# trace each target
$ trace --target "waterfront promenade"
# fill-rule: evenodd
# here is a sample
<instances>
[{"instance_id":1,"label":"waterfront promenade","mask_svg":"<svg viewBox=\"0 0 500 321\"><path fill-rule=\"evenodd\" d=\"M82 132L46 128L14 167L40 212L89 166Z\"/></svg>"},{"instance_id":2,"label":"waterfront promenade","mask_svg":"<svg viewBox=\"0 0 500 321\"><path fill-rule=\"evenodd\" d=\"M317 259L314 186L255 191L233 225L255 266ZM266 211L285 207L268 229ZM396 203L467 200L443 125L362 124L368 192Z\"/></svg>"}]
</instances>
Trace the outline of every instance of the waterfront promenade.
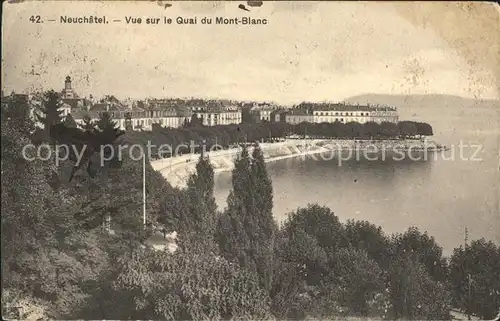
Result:
<instances>
[{"instance_id":1,"label":"waterfront promenade","mask_svg":"<svg viewBox=\"0 0 500 321\"><path fill-rule=\"evenodd\" d=\"M392 150L398 149L403 150L410 148L420 149L432 147L436 145L423 142L419 140L392 140L370 141L332 139L303 140L305 139L288 139L284 142L266 143L260 143L266 163L294 157L318 154L335 151L341 151L356 150L361 151L365 149ZM200 155L198 154L187 154L179 156L151 161L152 167L163 175L173 186L180 187L184 187L190 175L195 172L196 164ZM215 174L227 171L231 171L234 167L234 161L241 148L233 148L231 149L206 152L214 169ZM250 146L249 153L251 154L254 148Z\"/></svg>"}]
</instances>

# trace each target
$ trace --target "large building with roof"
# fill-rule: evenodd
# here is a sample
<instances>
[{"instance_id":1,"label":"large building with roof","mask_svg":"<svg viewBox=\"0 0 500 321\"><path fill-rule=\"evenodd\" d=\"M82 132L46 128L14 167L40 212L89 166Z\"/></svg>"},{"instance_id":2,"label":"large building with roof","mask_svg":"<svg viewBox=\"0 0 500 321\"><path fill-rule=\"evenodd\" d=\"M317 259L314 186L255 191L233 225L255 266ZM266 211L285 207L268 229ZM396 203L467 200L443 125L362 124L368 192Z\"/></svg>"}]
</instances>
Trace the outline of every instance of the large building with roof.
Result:
<instances>
[{"instance_id":1,"label":"large building with roof","mask_svg":"<svg viewBox=\"0 0 500 321\"><path fill-rule=\"evenodd\" d=\"M378 123L387 122L397 123L399 118L396 108L386 107L373 107L368 105L364 106L340 104L322 103L302 103L289 111L286 116L286 122L293 124L297 124L302 122L321 123L331 123L336 122L345 123L354 122L361 123L374 122Z\"/></svg>"},{"instance_id":2,"label":"large building with roof","mask_svg":"<svg viewBox=\"0 0 500 321\"><path fill-rule=\"evenodd\" d=\"M250 114L251 114L253 120L257 122L274 122L273 116L278 109L281 107L275 104L267 103L255 103L250 110Z\"/></svg>"},{"instance_id":3,"label":"large building with roof","mask_svg":"<svg viewBox=\"0 0 500 321\"><path fill-rule=\"evenodd\" d=\"M242 115L241 108L236 105L229 102L215 101L191 100L186 102L188 107L192 112L194 116L198 118L203 125L208 126L239 124L242 122Z\"/></svg>"}]
</instances>

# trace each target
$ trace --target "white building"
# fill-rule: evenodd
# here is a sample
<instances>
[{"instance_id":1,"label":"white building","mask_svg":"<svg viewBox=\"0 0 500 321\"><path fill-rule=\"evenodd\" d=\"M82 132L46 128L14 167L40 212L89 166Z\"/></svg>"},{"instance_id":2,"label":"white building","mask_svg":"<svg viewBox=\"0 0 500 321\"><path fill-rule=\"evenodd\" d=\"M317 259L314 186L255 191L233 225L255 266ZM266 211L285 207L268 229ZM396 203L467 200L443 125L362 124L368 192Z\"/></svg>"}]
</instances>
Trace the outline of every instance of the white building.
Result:
<instances>
[{"instance_id":1,"label":"white building","mask_svg":"<svg viewBox=\"0 0 500 321\"><path fill-rule=\"evenodd\" d=\"M302 122L321 123L329 123L338 122L343 123L356 122L361 124L369 122L374 122L378 123L387 122L398 123L398 115L395 108L385 107L356 106L341 104L336 104L320 103L316 104L312 103L303 103L290 110L290 111L286 116L286 122L293 124L297 124Z\"/></svg>"},{"instance_id":2,"label":"white building","mask_svg":"<svg viewBox=\"0 0 500 321\"><path fill-rule=\"evenodd\" d=\"M97 121L102 113L108 112L119 128L125 131L128 120L133 130L142 130L149 131L153 129L153 125L157 124L162 127L178 128L190 121L190 115L181 111L173 109L160 109L146 110L138 108L131 109L121 106L113 106L103 103L94 105L89 111L79 111L72 115L75 120L78 124L83 124L83 119L87 114L93 121Z\"/></svg>"},{"instance_id":3,"label":"white building","mask_svg":"<svg viewBox=\"0 0 500 321\"><path fill-rule=\"evenodd\" d=\"M194 115L200 120L203 125L208 126L238 124L242 123L242 114L241 110L238 106L232 105L223 105L222 103L214 101L204 101L200 103L200 101L190 101L188 106Z\"/></svg>"}]
</instances>

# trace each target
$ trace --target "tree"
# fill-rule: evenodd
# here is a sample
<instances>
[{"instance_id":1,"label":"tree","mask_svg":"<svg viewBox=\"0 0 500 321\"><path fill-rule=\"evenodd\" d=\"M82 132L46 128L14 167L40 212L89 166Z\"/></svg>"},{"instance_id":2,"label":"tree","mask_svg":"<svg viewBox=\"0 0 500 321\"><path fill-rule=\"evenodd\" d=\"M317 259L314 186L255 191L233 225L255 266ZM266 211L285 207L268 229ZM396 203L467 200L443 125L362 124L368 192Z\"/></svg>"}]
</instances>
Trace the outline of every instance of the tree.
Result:
<instances>
[{"instance_id":1,"label":"tree","mask_svg":"<svg viewBox=\"0 0 500 321\"><path fill-rule=\"evenodd\" d=\"M328 208L317 205L310 205L306 208L300 208L290 214L280 230L280 236L277 240L280 260L289 264L294 270L298 277L299 295L289 315L297 317L303 313L312 316L320 318L333 314L337 304L331 300L337 300L338 284L335 273L336 254L340 247L344 244L342 226L338 219Z\"/></svg>"},{"instance_id":2,"label":"tree","mask_svg":"<svg viewBox=\"0 0 500 321\"><path fill-rule=\"evenodd\" d=\"M432 126L427 123L420 122L416 122L418 123L415 123L416 127L416 134L424 136L431 136L433 135L433 131Z\"/></svg>"},{"instance_id":3,"label":"tree","mask_svg":"<svg viewBox=\"0 0 500 321\"><path fill-rule=\"evenodd\" d=\"M219 227L217 236L220 249L224 257L230 261L235 261L250 270L256 272L256 264L252 258L251 251L251 239L255 236L250 234L257 229L251 215L254 210L250 207L253 205L252 198L250 184L250 166L251 164L247 148L243 147L235 162L235 166L232 173L232 182L233 190L230 192L227 200L228 206L225 212L220 218L218 223Z\"/></svg>"},{"instance_id":4,"label":"tree","mask_svg":"<svg viewBox=\"0 0 500 321\"><path fill-rule=\"evenodd\" d=\"M273 254L274 240L277 230L277 226L274 220L272 211L273 207L273 192L272 183L267 172L263 154L261 148L257 145L252 152L251 173L251 182L253 182L255 208L254 217L258 225L260 235L258 240L260 243L260 249L261 253L259 253L261 262L258 266L258 274L264 277L263 286L265 289L269 290L272 280Z\"/></svg>"},{"instance_id":5,"label":"tree","mask_svg":"<svg viewBox=\"0 0 500 321\"><path fill-rule=\"evenodd\" d=\"M270 211L272 207L272 189L265 170L262 156L259 156L259 151L255 152L256 159L252 161L249 156L247 148L243 147L240 156L236 159L232 177L233 189L228 197L228 206L225 212L220 218L219 225L218 241L222 254L230 261L234 260L244 267L255 273L259 276L260 283L263 288L269 291L272 280L272 260L274 232L276 228Z\"/></svg>"},{"instance_id":6,"label":"tree","mask_svg":"<svg viewBox=\"0 0 500 321\"><path fill-rule=\"evenodd\" d=\"M391 262L390 275L390 294L393 313L395 318L404 318L422 320L450 320L451 296L444 283L434 281L429 276L424 265L410 255L401 254Z\"/></svg>"},{"instance_id":7,"label":"tree","mask_svg":"<svg viewBox=\"0 0 500 321\"><path fill-rule=\"evenodd\" d=\"M294 212L290 214L284 224L283 229L293 231L302 230L307 234L311 236L317 240L319 246L323 248L328 253L334 254L346 240L342 226L338 219L330 209L316 204L310 204L305 208L299 208Z\"/></svg>"},{"instance_id":8,"label":"tree","mask_svg":"<svg viewBox=\"0 0 500 321\"><path fill-rule=\"evenodd\" d=\"M83 120L83 123L79 125L85 132L89 133L93 133L96 127L96 124L94 123L89 115L85 115L82 120Z\"/></svg>"},{"instance_id":9,"label":"tree","mask_svg":"<svg viewBox=\"0 0 500 321\"><path fill-rule=\"evenodd\" d=\"M51 90L44 93L44 96L41 109L43 115L37 115L39 121L42 123L47 134L50 138L50 133L52 126L62 122L62 115L63 111L58 109L61 107L61 102L59 94L54 91L55 90Z\"/></svg>"},{"instance_id":10,"label":"tree","mask_svg":"<svg viewBox=\"0 0 500 321\"><path fill-rule=\"evenodd\" d=\"M217 207L214 196L214 172L209 159L201 155L196 166L196 173L191 175L188 181L186 191L187 203L188 209L184 212L179 212L180 235L186 241L185 245L191 248L198 245L209 251L215 250L215 243L216 213Z\"/></svg>"},{"instance_id":11,"label":"tree","mask_svg":"<svg viewBox=\"0 0 500 321\"><path fill-rule=\"evenodd\" d=\"M125 115L125 131L132 131L133 129L133 125L131 115L128 111Z\"/></svg>"},{"instance_id":12,"label":"tree","mask_svg":"<svg viewBox=\"0 0 500 321\"><path fill-rule=\"evenodd\" d=\"M97 130L96 134L94 136L96 144L95 145L99 147L99 152L105 154L100 156L109 159L111 152L113 156L113 160L116 160L118 155L115 152L116 146L113 146L113 150L109 148L104 148L104 146L115 145L116 139L125 133L117 127L116 122L113 121L110 114L107 112L103 112L100 117L96 124Z\"/></svg>"},{"instance_id":13,"label":"tree","mask_svg":"<svg viewBox=\"0 0 500 321\"><path fill-rule=\"evenodd\" d=\"M346 131L352 139L353 138L362 137L363 135L363 125L359 123L355 122L351 122L346 124Z\"/></svg>"},{"instance_id":14,"label":"tree","mask_svg":"<svg viewBox=\"0 0 500 321\"><path fill-rule=\"evenodd\" d=\"M111 116L108 112L103 112L100 116L98 121L96 122L96 126L98 130L104 134L105 136L112 137L117 137L120 132L121 132L119 128L117 126L116 122L114 122Z\"/></svg>"},{"instance_id":15,"label":"tree","mask_svg":"<svg viewBox=\"0 0 500 321\"><path fill-rule=\"evenodd\" d=\"M472 241L465 249L462 246L454 250L450 260L450 280L453 297L453 303L455 307L463 308L469 313L478 315L483 319L492 319L496 314L500 308L500 247L498 247L492 242L481 239Z\"/></svg>"},{"instance_id":16,"label":"tree","mask_svg":"<svg viewBox=\"0 0 500 321\"><path fill-rule=\"evenodd\" d=\"M416 136L415 135L417 134L417 128L414 122L408 121L402 121L398 123L398 128L401 136L406 137L404 138Z\"/></svg>"},{"instance_id":17,"label":"tree","mask_svg":"<svg viewBox=\"0 0 500 321\"><path fill-rule=\"evenodd\" d=\"M26 157L22 156L21 150L29 141L28 133L12 118L1 117L2 127L2 198L2 271L4 289L18 291L21 297L42 304L49 318L70 318L72 313L88 294L87 290L91 289L95 286L96 276L101 270L101 264L106 265L106 257L98 249L90 234L80 234L74 217L81 208L81 194L78 198L68 194L66 189L53 190L49 184L48 176L58 172L53 163L54 159L43 160L35 158L31 160L35 153L28 148Z\"/></svg>"},{"instance_id":18,"label":"tree","mask_svg":"<svg viewBox=\"0 0 500 321\"><path fill-rule=\"evenodd\" d=\"M2 104L1 115L1 119L8 121L11 126L18 129L22 135L28 135L34 131L34 124L30 117L30 107L27 100L23 96L12 94L11 96L6 98L8 103Z\"/></svg>"},{"instance_id":19,"label":"tree","mask_svg":"<svg viewBox=\"0 0 500 321\"><path fill-rule=\"evenodd\" d=\"M194 113L191 117L190 121L186 125L186 127L199 127L203 126L203 119L195 114Z\"/></svg>"},{"instance_id":20,"label":"tree","mask_svg":"<svg viewBox=\"0 0 500 321\"><path fill-rule=\"evenodd\" d=\"M363 132L364 132L366 137L370 139L372 139L380 135L380 124L371 121L363 124Z\"/></svg>"},{"instance_id":21,"label":"tree","mask_svg":"<svg viewBox=\"0 0 500 321\"><path fill-rule=\"evenodd\" d=\"M350 315L354 314L357 315L368 316L369 312L370 304L377 295L381 295L384 291L384 281L382 271L374 260L370 259L365 251L351 248L343 248L336 254L335 267L335 273L337 276L340 288L337 294L339 298L337 303L348 308Z\"/></svg>"},{"instance_id":22,"label":"tree","mask_svg":"<svg viewBox=\"0 0 500 321\"><path fill-rule=\"evenodd\" d=\"M393 236L391 247L391 255L394 257L399 257L404 254L406 255L410 255L423 264L423 265L431 278L436 281L445 282L448 277L447 264L442 254L442 249L436 242L434 238L429 236L426 232L422 234L416 227L412 227L402 234L397 234Z\"/></svg>"},{"instance_id":23,"label":"tree","mask_svg":"<svg viewBox=\"0 0 500 321\"><path fill-rule=\"evenodd\" d=\"M198 253L194 251L180 252L173 255L167 252L157 252L137 249L130 254L123 255L118 259L116 273L109 279L113 280L102 295L102 307L94 310L93 316L98 312L102 311L98 319L151 319L174 320L216 320L268 318L270 316L269 309L269 299L265 292L259 287L254 275L225 260L210 253Z\"/></svg>"},{"instance_id":24,"label":"tree","mask_svg":"<svg viewBox=\"0 0 500 321\"><path fill-rule=\"evenodd\" d=\"M382 122L380 125L380 135L384 137L390 138L391 137L397 137L399 133L399 131L398 127L395 123L389 122Z\"/></svg>"},{"instance_id":25,"label":"tree","mask_svg":"<svg viewBox=\"0 0 500 321\"><path fill-rule=\"evenodd\" d=\"M65 126L69 128L76 128L78 127L77 124L71 114L69 114L65 117L64 124Z\"/></svg>"},{"instance_id":26,"label":"tree","mask_svg":"<svg viewBox=\"0 0 500 321\"><path fill-rule=\"evenodd\" d=\"M390 241L384 234L381 228L366 221L360 221L348 220L344 226L346 244L345 247L352 247L361 251L366 251L370 259L373 259L385 272L389 268L390 262Z\"/></svg>"}]
</instances>

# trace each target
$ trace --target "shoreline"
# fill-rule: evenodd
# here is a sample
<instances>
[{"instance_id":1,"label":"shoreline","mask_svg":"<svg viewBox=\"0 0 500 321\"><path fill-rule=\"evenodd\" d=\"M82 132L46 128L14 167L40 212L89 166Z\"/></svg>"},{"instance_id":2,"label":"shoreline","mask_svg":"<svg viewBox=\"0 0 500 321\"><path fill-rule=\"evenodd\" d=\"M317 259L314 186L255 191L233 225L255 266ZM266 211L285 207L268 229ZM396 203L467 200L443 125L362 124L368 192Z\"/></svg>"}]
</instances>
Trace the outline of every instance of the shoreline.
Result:
<instances>
[{"instance_id":1,"label":"shoreline","mask_svg":"<svg viewBox=\"0 0 500 321\"><path fill-rule=\"evenodd\" d=\"M396 140L366 141L319 139L314 139L305 141L302 139L288 139L284 142L266 143L259 144L263 152L265 163L273 162L296 157L320 154L327 152L359 151L370 152L363 145L367 143L377 145L386 151L391 150L401 152L423 152L428 151L433 152L446 151L447 147L436 144L432 145L426 145L422 140ZM160 172L165 179L174 187L185 187L185 186L190 175L195 172L195 167L200 154L188 154L180 156L151 161L153 169ZM214 170L214 175L230 171L234 168L234 159L239 154L240 148L234 148L227 150L211 151L206 153L209 157ZM253 150L253 147L248 148L250 155ZM409 143L412 144L413 149L407 147Z\"/></svg>"}]
</instances>

